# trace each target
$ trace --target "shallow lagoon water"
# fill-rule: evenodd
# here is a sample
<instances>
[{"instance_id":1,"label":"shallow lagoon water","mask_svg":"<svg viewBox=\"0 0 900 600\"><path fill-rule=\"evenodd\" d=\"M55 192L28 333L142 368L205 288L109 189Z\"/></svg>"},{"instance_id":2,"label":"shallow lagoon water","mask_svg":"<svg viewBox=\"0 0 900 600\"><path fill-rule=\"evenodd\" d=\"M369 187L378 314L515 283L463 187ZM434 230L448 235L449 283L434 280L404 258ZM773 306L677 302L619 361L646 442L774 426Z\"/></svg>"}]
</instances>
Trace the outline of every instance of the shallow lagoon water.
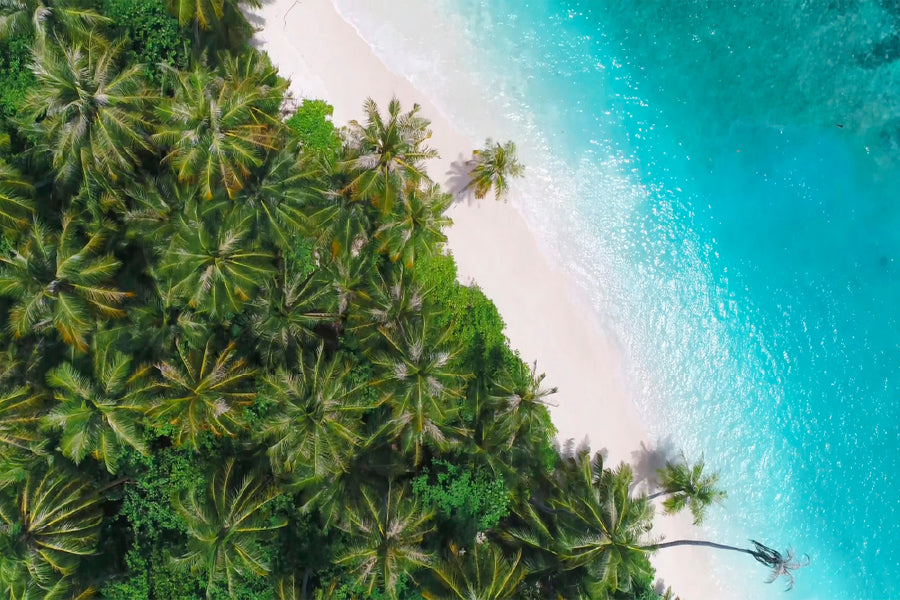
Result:
<instances>
[{"instance_id":1,"label":"shallow lagoon water","mask_svg":"<svg viewBox=\"0 0 900 600\"><path fill-rule=\"evenodd\" d=\"M730 500L709 513L709 536L740 545L749 537L810 554L813 564L799 575L790 599L861 599L898 596L900 513L900 352L897 311L900 286L900 9L892 0L851 1L551 0L452 0L380 2L373 0L337 0L336 4L391 68L407 76L464 130L517 140L529 171L516 200L545 247L579 281L628 356L636 401L655 433L721 470ZM781 598L781 583L764 585L765 570L742 557L720 556L713 574L750 598Z\"/></svg>"}]
</instances>

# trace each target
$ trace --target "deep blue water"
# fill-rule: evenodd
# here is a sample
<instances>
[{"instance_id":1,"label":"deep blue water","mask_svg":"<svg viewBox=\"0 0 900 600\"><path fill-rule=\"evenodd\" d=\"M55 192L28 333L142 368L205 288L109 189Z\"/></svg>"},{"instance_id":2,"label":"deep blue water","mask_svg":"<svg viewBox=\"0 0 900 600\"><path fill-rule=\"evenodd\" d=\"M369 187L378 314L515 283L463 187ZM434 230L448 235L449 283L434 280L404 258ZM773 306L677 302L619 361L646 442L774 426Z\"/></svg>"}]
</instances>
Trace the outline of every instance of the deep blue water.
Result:
<instances>
[{"instance_id":1,"label":"deep blue water","mask_svg":"<svg viewBox=\"0 0 900 600\"><path fill-rule=\"evenodd\" d=\"M800 573L790 599L862 599L900 597L900 367L898 304L900 300L900 4L893 0L434 0L431 7L474 49L458 68L484 91L485 113L497 115L497 137L514 137L527 160L532 193L521 198L522 206L591 295L631 360L643 411L657 419L656 432L719 469L731 498L710 514L710 533L722 541L741 544L749 536L811 555L812 565ZM453 72L434 49L442 40L415 38L415 28L404 29L398 14L383 14L382 20L393 20L396 56L416 50L417 62L392 65L443 100L442 109L481 132L485 118L454 106L453 85L434 74ZM719 577L747 580L747 597L782 597L779 583L764 587L765 570L740 558L723 558ZM380 48L390 64L390 45Z\"/></svg>"}]
</instances>

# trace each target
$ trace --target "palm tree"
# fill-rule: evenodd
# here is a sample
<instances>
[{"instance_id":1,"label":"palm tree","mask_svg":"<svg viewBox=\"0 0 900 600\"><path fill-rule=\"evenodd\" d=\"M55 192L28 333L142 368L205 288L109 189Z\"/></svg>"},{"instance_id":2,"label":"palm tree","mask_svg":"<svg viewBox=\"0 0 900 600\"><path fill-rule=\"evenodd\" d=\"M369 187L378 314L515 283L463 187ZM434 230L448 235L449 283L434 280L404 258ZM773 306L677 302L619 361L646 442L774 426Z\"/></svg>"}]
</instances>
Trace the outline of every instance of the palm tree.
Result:
<instances>
[{"instance_id":1,"label":"palm tree","mask_svg":"<svg viewBox=\"0 0 900 600\"><path fill-rule=\"evenodd\" d=\"M551 404L548 398L559 390L555 387L544 387L545 373L538 374L536 362L530 367L521 361L516 361L506 367L497 379L491 392L496 412L493 419L488 422L488 428L506 430L508 448L515 448L523 438L532 441L546 438L552 426L549 420L548 408Z\"/></svg>"},{"instance_id":2,"label":"palm tree","mask_svg":"<svg viewBox=\"0 0 900 600\"><path fill-rule=\"evenodd\" d=\"M520 164L516 156L516 148L514 143L508 140L505 144L496 143L488 137L483 149L474 151L472 161L471 180L464 189L474 188L476 198L483 199L493 187L496 199L500 200L505 199L508 192L509 179L522 177L524 173L524 166Z\"/></svg>"},{"instance_id":3,"label":"palm tree","mask_svg":"<svg viewBox=\"0 0 900 600\"><path fill-rule=\"evenodd\" d=\"M173 437L176 443L196 447L202 434L207 431L217 435L234 435L244 427L242 412L243 407L252 403L257 394L250 387L256 372L247 367L244 359L234 359L235 346L233 342L217 355L210 340L201 352L189 348L183 343L177 343L177 360L160 362L156 365L160 378L157 383L159 399L151 413L158 423L167 423L173 427Z\"/></svg>"},{"instance_id":4,"label":"palm tree","mask_svg":"<svg viewBox=\"0 0 900 600\"><path fill-rule=\"evenodd\" d=\"M62 454L79 464L88 454L103 462L110 474L116 472L118 459L124 447L129 446L144 454L149 452L138 430L143 414L141 397L134 394L135 384L145 378L150 367L133 370L131 357L109 348L111 340L98 341L99 335L93 342L93 376L85 376L70 363L66 362L47 373L47 381L59 403L45 418L45 423L62 430L61 444Z\"/></svg>"},{"instance_id":5,"label":"palm tree","mask_svg":"<svg viewBox=\"0 0 900 600\"><path fill-rule=\"evenodd\" d=\"M41 45L54 36L66 41L83 40L91 30L109 21L109 19L98 14L91 7L91 2L84 0L0 0L0 39L13 36L35 37Z\"/></svg>"},{"instance_id":6,"label":"palm tree","mask_svg":"<svg viewBox=\"0 0 900 600\"><path fill-rule=\"evenodd\" d=\"M152 137L157 144L167 149L163 161L171 165L179 181L197 183L205 200L212 199L220 184L232 199L243 188L253 169L262 165L265 151L275 149L282 124L277 117L277 108L283 95L284 85L267 59L257 53L251 53L246 57L225 64L223 75L197 66L191 72L176 73L176 94L170 101L161 103L158 113L160 126Z\"/></svg>"},{"instance_id":7,"label":"palm tree","mask_svg":"<svg viewBox=\"0 0 900 600\"><path fill-rule=\"evenodd\" d=\"M126 225L125 234L128 238L141 240L147 250L156 251L163 250L175 234L179 215L189 206L197 202L198 186L179 183L169 176L148 176L144 181L131 181L125 190L121 190L120 195L124 197L122 217ZM147 252L146 261L151 262L152 252Z\"/></svg>"},{"instance_id":8,"label":"palm tree","mask_svg":"<svg viewBox=\"0 0 900 600\"><path fill-rule=\"evenodd\" d=\"M451 368L454 352L446 348L444 343L448 332L439 330L426 318L406 324L397 331L383 333L390 351L377 353L372 360L380 368L382 375L373 385L384 390L384 401L392 412L395 433L399 438L402 448L413 453L415 466L421 464L424 447L447 448L450 444L448 424L457 410L454 400L459 397L463 378Z\"/></svg>"},{"instance_id":9,"label":"palm tree","mask_svg":"<svg viewBox=\"0 0 900 600\"><path fill-rule=\"evenodd\" d=\"M424 145L431 134L428 120L417 115L421 107L415 103L411 111L401 114L400 102L395 97L389 102L387 116L381 115L375 102L370 97L365 103L366 122L364 126L354 120L349 123L349 144L357 156L352 162L358 173L351 186L359 197L370 201L385 213L389 213L398 194L408 186L429 180L423 165L424 161L437 157L437 152Z\"/></svg>"},{"instance_id":10,"label":"palm tree","mask_svg":"<svg viewBox=\"0 0 900 600\"><path fill-rule=\"evenodd\" d=\"M157 277L152 277L150 288L142 291L135 306L128 313L128 323L123 332L123 341L127 339L130 343L128 347L134 356L150 362L163 358L178 343L183 343L193 347L202 347L210 337L211 325L208 320L191 309L184 306L175 296L171 289L160 284ZM150 269L151 276L154 270Z\"/></svg>"},{"instance_id":11,"label":"palm tree","mask_svg":"<svg viewBox=\"0 0 900 600\"><path fill-rule=\"evenodd\" d=\"M412 268L417 256L429 256L439 251L446 238L441 229L450 225L451 221L444 214L452 203L452 196L441 191L439 186L434 185L424 190L415 189L401 195L401 201L397 203L376 232L376 237L379 241L378 251L386 253L394 263L400 261L407 268Z\"/></svg>"},{"instance_id":12,"label":"palm tree","mask_svg":"<svg viewBox=\"0 0 900 600\"><path fill-rule=\"evenodd\" d=\"M82 245L79 241L75 229L75 216L67 213L63 218L61 230L57 235L35 221L29 235L10 257L0 255L0 296L10 297L13 301L7 326L16 340L33 332L41 333L54 326L64 342L82 351L87 350L87 336L93 328L97 318L120 318L126 315L119 305L132 294L118 290L108 285L119 269L120 263L111 254L97 255L105 240L105 231L92 233Z\"/></svg>"},{"instance_id":13,"label":"palm tree","mask_svg":"<svg viewBox=\"0 0 900 600\"><path fill-rule=\"evenodd\" d=\"M353 539L353 546L336 560L336 564L349 566L358 573L358 582L365 587L367 594L371 596L376 588L383 589L385 595L392 600L397 600L397 583L403 575L410 575L420 568L429 564L430 556L422 545L423 538L431 529L431 515L421 511L415 501L406 497L406 488L393 486L383 495L370 488L362 488L357 504L347 509L346 520L341 526Z\"/></svg>"},{"instance_id":14,"label":"palm tree","mask_svg":"<svg viewBox=\"0 0 900 600\"><path fill-rule=\"evenodd\" d=\"M23 485L4 489L0 498L0 585L10 598L21 598L29 588L37 587L48 591L52 589L62 590L59 579L69 577L75 573L83 557L93 554L98 540L102 518L102 505L90 482L51 469L41 474L36 470L29 472Z\"/></svg>"},{"instance_id":15,"label":"palm tree","mask_svg":"<svg viewBox=\"0 0 900 600\"><path fill-rule=\"evenodd\" d=\"M248 329L255 338L255 347L262 355L265 362L270 365L286 364L296 359L304 346L321 338L316 328L334 322L337 318L334 293L318 270L306 274L301 272L293 259L284 257L277 275L252 302Z\"/></svg>"},{"instance_id":16,"label":"palm tree","mask_svg":"<svg viewBox=\"0 0 900 600\"><path fill-rule=\"evenodd\" d=\"M281 369L266 379L266 395L277 401L278 410L273 411L264 421L260 435L265 442L274 472L288 476L295 485L302 487L339 477L348 471L350 460L360 439L359 430L359 418L364 407L354 400L357 390L346 388L351 365L339 357L328 359L321 344L313 361L298 361L297 366L289 370Z\"/></svg>"},{"instance_id":17,"label":"palm tree","mask_svg":"<svg viewBox=\"0 0 900 600\"><path fill-rule=\"evenodd\" d=\"M506 600L519 597L519 589L526 574L520 549L507 558L498 546L488 543L478 543L468 550L463 550L451 546L449 554L443 561L430 566L436 585L430 586L422 591L424 600Z\"/></svg>"},{"instance_id":18,"label":"palm tree","mask_svg":"<svg viewBox=\"0 0 900 600\"><path fill-rule=\"evenodd\" d=\"M124 174L130 173L139 159L139 153L151 151L148 135L149 124L145 117L144 110L151 98L143 83L143 67L135 64L120 71L118 56L120 46L108 47L91 42L85 45L42 48L35 56L32 68L38 83L28 94L25 107L42 139L38 148L51 156L58 180L75 184L90 180L93 172L101 179L115 180Z\"/></svg>"},{"instance_id":19,"label":"palm tree","mask_svg":"<svg viewBox=\"0 0 900 600\"><path fill-rule=\"evenodd\" d=\"M325 249L333 259L346 254L358 254L369 242L373 235L373 210L366 200L356 194L353 188L354 172L352 166L352 152L344 147L342 156L322 155L316 156L308 167L308 171L314 174L308 187L316 192L320 198L312 203L314 210L309 218L311 232L315 234L317 247Z\"/></svg>"},{"instance_id":20,"label":"palm tree","mask_svg":"<svg viewBox=\"0 0 900 600\"><path fill-rule=\"evenodd\" d=\"M240 479L236 473L233 458L229 458L222 469L214 474L206 490L199 486L191 488L188 493L176 498L175 505L186 524L189 537L187 554L178 559L196 572L205 572L207 579L207 598L214 598L215 583L224 579L230 595L234 597L235 581L252 576L266 576L271 569L261 548L267 533L284 526L287 521L271 518L270 503L278 496L277 491L257 476L247 475Z\"/></svg>"},{"instance_id":21,"label":"palm tree","mask_svg":"<svg viewBox=\"0 0 900 600\"><path fill-rule=\"evenodd\" d=\"M353 332L362 340L367 343L384 332L389 335L396 333L405 324L421 317L424 304L424 295L413 278L413 271L401 268L384 273L378 269L374 269L369 282L369 290L362 299L359 310L351 314L348 329Z\"/></svg>"},{"instance_id":22,"label":"palm tree","mask_svg":"<svg viewBox=\"0 0 900 600\"><path fill-rule=\"evenodd\" d=\"M696 546L738 552L750 555L756 560L772 570L765 583L771 583L783 576L788 579L786 590L791 590L795 583L793 572L810 564L810 557L804 554L802 558L798 560L792 549L788 549L784 554L755 540L749 540L755 546L751 549L738 547L701 540L676 540L674 541L657 543L647 546L641 549L652 552L667 548L683 546Z\"/></svg>"},{"instance_id":23,"label":"palm tree","mask_svg":"<svg viewBox=\"0 0 900 600\"><path fill-rule=\"evenodd\" d=\"M582 598L605 598L620 592L628 593L634 581L648 578L652 570L641 545L651 525L652 509L645 497L633 503L628 496L631 474L630 469L624 465L615 471L605 470L600 452L592 458L587 447L579 447L574 453L570 444L560 455L550 483L539 487L546 495L532 495L528 502L520 502L516 510L523 525L510 530L508 535L522 544L538 585L546 596Z\"/></svg>"},{"instance_id":24,"label":"palm tree","mask_svg":"<svg viewBox=\"0 0 900 600\"><path fill-rule=\"evenodd\" d=\"M661 542L646 539L651 527L652 507L646 495L633 498L628 494L634 480L630 467L623 465L614 470L604 469L600 453L591 460L586 449L581 448L576 453L566 452L557 470L558 491L546 506L539 502L538 509L553 518L558 530L554 534L559 546L554 550L565 569L584 569L590 579L597 581L607 592L628 591L634 581L644 579L650 574L647 556L659 550L681 546L697 546L746 553L773 570L768 583L786 575L789 580L788 589L794 585L792 571L807 566L810 559L798 561L790 550L783 554L753 540L754 549L741 548L702 540L680 540ZM517 535L522 541L536 547L553 544L533 532ZM539 524L536 531L552 535L551 529Z\"/></svg>"},{"instance_id":25,"label":"palm tree","mask_svg":"<svg viewBox=\"0 0 900 600\"><path fill-rule=\"evenodd\" d=\"M0 232L4 232L14 234L26 228L34 212L33 193L33 186L21 176L15 168L0 160Z\"/></svg>"},{"instance_id":26,"label":"palm tree","mask_svg":"<svg viewBox=\"0 0 900 600\"><path fill-rule=\"evenodd\" d=\"M240 197L240 202L252 209L257 218L257 226L262 235L273 238L280 249L286 252L292 249L298 236L310 232L309 218L303 209L304 205L317 194L309 189L309 175L299 163L298 154L298 141L288 138L280 150L269 154L257 177L249 179Z\"/></svg>"},{"instance_id":27,"label":"palm tree","mask_svg":"<svg viewBox=\"0 0 900 600\"><path fill-rule=\"evenodd\" d=\"M688 506L693 516L694 525L699 525L703 520L707 508L714 503L723 501L727 496L726 492L718 488L718 473L704 474L704 461L702 457L696 464L690 466L683 454L679 463L667 462L665 468L658 470L660 480L661 490L649 496L651 500L664 495L669 496L663 503L665 512L671 514L679 512Z\"/></svg>"},{"instance_id":28,"label":"palm tree","mask_svg":"<svg viewBox=\"0 0 900 600\"><path fill-rule=\"evenodd\" d=\"M352 309L358 308L361 303L369 300L368 289L368 283L371 275L372 261L366 253L355 256L350 255L338 256L325 266L325 276L337 298L337 314L342 319L346 319Z\"/></svg>"},{"instance_id":29,"label":"palm tree","mask_svg":"<svg viewBox=\"0 0 900 600\"><path fill-rule=\"evenodd\" d=\"M259 248L259 244L252 237L253 212L235 207L222 216L212 206L190 203L184 210L175 227L175 234L157 269L158 274L168 279L168 284L174 297L185 301L188 306L219 320L228 318L239 312L260 286L264 286L275 272L272 253Z\"/></svg>"},{"instance_id":30,"label":"palm tree","mask_svg":"<svg viewBox=\"0 0 900 600\"><path fill-rule=\"evenodd\" d=\"M237 41L248 35L253 30L241 11L240 4L244 4L251 8L258 8L262 5L260 0L167 0L167 9L177 17L181 26L189 26L193 28L196 43L200 42L201 32L213 32L217 38L231 46ZM230 31L235 30L239 35L236 41Z\"/></svg>"},{"instance_id":31,"label":"palm tree","mask_svg":"<svg viewBox=\"0 0 900 600\"><path fill-rule=\"evenodd\" d=\"M616 470L598 469L599 459L590 460L586 453L575 458L579 478L578 485L563 492L570 496L554 499L554 509L565 511L566 517L572 517L563 533L560 556L567 568L583 567L589 576L602 584L609 592L630 591L635 581L648 578L651 573L644 546L647 542L646 537L651 528L652 507L645 497L631 498L629 492L633 479L632 470L626 465L620 465Z\"/></svg>"},{"instance_id":32,"label":"palm tree","mask_svg":"<svg viewBox=\"0 0 900 600\"><path fill-rule=\"evenodd\" d=\"M0 390L0 484L7 485L21 480L30 469L32 460L40 451L46 437L39 431L40 418L46 407L46 399L43 394L37 392L27 385L19 385L15 387L4 386Z\"/></svg>"}]
</instances>

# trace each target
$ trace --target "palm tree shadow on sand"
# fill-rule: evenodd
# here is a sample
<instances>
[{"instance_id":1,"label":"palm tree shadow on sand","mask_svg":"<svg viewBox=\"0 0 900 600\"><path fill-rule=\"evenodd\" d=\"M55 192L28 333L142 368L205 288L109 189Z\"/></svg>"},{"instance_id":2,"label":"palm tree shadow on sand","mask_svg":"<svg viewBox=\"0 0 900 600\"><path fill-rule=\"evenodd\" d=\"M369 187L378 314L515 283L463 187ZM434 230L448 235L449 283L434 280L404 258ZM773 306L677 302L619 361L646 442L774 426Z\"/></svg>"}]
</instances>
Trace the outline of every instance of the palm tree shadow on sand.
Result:
<instances>
[{"instance_id":1,"label":"palm tree shadow on sand","mask_svg":"<svg viewBox=\"0 0 900 600\"><path fill-rule=\"evenodd\" d=\"M243 5L242 10L245 18L251 25L254 29L255 33L264 28L267 22L263 16L255 12L253 8ZM281 13L279 21L286 27L287 16L293 11L298 10L303 0L297 0ZM254 35L249 41L252 46L259 49L261 45L261 41L259 37ZM276 2L276 0L257 0L261 8Z\"/></svg>"},{"instance_id":2,"label":"palm tree shadow on sand","mask_svg":"<svg viewBox=\"0 0 900 600\"><path fill-rule=\"evenodd\" d=\"M634 485L644 484L650 493L660 485L658 470L663 469L667 463L675 459L678 455L675 445L671 439L667 437L657 441L655 445L641 442L640 449L631 453L634 475Z\"/></svg>"},{"instance_id":3,"label":"palm tree shadow on sand","mask_svg":"<svg viewBox=\"0 0 900 600\"><path fill-rule=\"evenodd\" d=\"M450 168L447 172L446 188L448 192L452 194L455 202L460 202L464 201L471 206L478 201L475 197L474 190L470 185L472 177L472 171L474 166L471 160L466 158L461 152L456 159L451 163Z\"/></svg>"}]
</instances>

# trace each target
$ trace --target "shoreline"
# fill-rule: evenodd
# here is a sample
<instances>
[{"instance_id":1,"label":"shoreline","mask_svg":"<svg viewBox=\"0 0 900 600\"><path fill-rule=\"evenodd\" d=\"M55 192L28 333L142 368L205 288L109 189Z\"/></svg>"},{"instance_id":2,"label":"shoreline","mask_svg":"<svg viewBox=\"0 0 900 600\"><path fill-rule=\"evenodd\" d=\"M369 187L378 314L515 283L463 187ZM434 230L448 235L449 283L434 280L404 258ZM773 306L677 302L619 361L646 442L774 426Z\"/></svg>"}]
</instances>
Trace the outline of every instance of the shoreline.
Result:
<instances>
[{"instance_id":1,"label":"shoreline","mask_svg":"<svg viewBox=\"0 0 900 600\"><path fill-rule=\"evenodd\" d=\"M546 384L560 388L550 412L560 440L588 438L595 450L606 449L609 463L638 462L646 449L655 447L629 396L623 354L616 340L603 330L601 321L576 283L541 251L538 240L514 205L514 192L509 203L458 197L448 215L454 222L447 232L448 247L456 260L460 282L477 284L496 305L504 321L510 345L529 364L537 360L538 372L547 373ZM414 102L421 105L421 115L432 120L431 146L443 155L427 164L434 181L446 185L480 142L494 132L486 131L475 141L460 133L421 91L386 67L352 24L344 20L330 0L271 0L251 14L251 22L257 28L256 41L290 82L294 98L322 98L334 106L334 123L339 126L362 116L362 103L369 95L383 108L395 94L407 111ZM712 574L710 555L702 549L681 548L653 556L657 577L685 600L736 597L732 590L724 590ZM692 525L688 514L655 520L654 533L667 539L701 538L703 531Z\"/></svg>"}]
</instances>

